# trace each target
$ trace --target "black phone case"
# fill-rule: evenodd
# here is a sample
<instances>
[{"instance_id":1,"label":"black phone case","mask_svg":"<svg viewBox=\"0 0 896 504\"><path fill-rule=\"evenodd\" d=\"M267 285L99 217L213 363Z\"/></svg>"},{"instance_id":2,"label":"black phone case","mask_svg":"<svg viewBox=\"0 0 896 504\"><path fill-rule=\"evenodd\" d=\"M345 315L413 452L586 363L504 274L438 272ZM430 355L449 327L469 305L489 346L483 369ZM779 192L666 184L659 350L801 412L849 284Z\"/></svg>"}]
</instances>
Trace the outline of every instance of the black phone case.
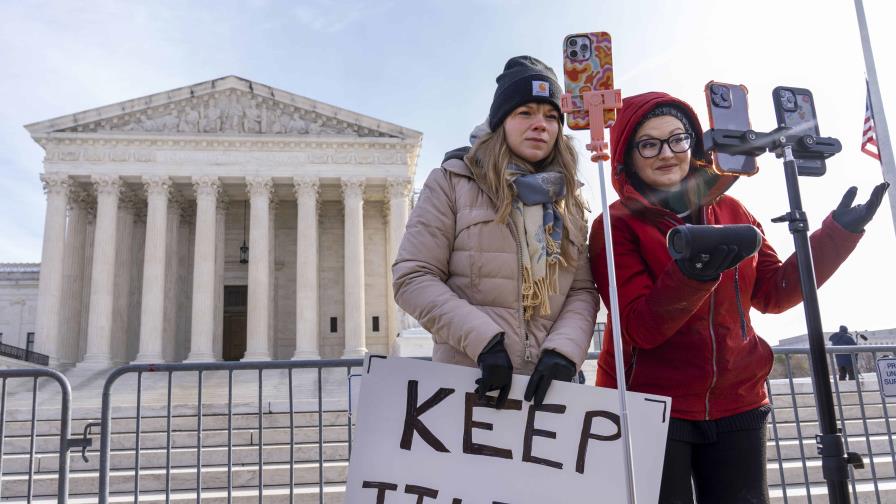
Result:
<instances>
[{"instance_id":1,"label":"black phone case","mask_svg":"<svg viewBox=\"0 0 896 504\"><path fill-rule=\"evenodd\" d=\"M773 89L773 103L778 126L794 128L793 134L811 134L817 137L820 136L813 95L808 89L785 86L779 86ZM797 172L801 176L823 176L826 172L826 165L825 160L814 160L796 159ZM793 107L785 107L781 91L793 93L797 101Z\"/></svg>"}]
</instances>

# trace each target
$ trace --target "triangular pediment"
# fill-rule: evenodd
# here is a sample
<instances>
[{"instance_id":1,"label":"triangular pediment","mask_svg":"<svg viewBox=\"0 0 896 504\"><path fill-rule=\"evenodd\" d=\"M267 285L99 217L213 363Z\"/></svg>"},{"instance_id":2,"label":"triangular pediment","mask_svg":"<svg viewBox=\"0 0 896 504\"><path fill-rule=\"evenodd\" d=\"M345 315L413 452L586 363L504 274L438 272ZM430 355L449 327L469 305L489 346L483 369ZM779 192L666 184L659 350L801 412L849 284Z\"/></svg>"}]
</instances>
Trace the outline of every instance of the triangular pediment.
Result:
<instances>
[{"instance_id":1,"label":"triangular pediment","mask_svg":"<svg viewBox=\"0 0 896 504\"><path fill-rule=\"evenodd\" d=\"M234 76L231 76L28 125L26 127L33 136L52 133L101 133L168 136L189 135L221 135L230 136L253 135L277 135L288 136L301 135L379 138L420 139L419 132Z\"/></svg>"}]
</instances>

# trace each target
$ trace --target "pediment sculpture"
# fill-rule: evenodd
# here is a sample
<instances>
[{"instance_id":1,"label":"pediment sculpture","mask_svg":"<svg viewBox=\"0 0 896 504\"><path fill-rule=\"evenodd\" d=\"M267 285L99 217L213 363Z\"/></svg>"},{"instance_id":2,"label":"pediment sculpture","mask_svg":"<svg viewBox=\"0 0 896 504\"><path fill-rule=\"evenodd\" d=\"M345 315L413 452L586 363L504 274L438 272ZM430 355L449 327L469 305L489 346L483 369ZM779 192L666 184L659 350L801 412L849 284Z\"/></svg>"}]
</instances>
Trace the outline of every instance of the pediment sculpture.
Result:
<instances>
[{"instance_id":1,"label":"pediment sculpture","mask_svg":"<svg viewBox=\"0 0 896 504\"><path fill-rule=\"evenodd\" d=\"M364 137L390 137L391 135L273 99L238 90L226 90L193 97L163 105L63 129L62 132L99 132L103 131L145 133L223 134L323 135Z\"/></svg>"}]
</instances>

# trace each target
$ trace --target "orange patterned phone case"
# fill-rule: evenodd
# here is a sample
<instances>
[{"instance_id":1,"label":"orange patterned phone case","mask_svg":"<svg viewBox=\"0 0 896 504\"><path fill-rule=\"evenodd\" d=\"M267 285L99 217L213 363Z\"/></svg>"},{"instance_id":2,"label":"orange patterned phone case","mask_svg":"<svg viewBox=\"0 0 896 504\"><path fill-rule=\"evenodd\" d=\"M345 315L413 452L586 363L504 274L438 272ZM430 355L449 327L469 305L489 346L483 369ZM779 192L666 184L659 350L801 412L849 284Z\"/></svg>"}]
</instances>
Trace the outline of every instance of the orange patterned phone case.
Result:
<instances>
[{"instance_id":1,"label":"orange patterned phone case","mask_svg":"<svg viewBox=\"0 0 896 504\"><path fill-rule=\"evenodd\" d=\"M571 95L572 103L575 107L584 109L582 94L589 91L598 90L613 90L613 75L611 49L611 38L608 32L593 32L568 35L563 41L565 90ZM567 114L567 125L572 129L581 130L590 128L589 114L584 110ZM615 109L605 109L603 119L604 127L610 127L615 120Z\"/></svg>"}]
</instances>

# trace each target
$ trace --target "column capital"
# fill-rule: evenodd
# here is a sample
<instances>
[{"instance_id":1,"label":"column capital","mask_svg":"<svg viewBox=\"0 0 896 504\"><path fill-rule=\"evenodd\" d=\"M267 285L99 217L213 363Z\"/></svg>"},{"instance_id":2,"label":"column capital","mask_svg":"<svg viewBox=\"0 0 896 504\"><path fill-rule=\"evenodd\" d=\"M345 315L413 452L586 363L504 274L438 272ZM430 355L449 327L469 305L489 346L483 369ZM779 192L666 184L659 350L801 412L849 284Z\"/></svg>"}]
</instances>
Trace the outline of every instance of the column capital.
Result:
<instances>
[{"instance_id":1,"label":"column capital","mask_svg":"<svg viewBox=\"0 0 896 504\"><path fill-rule=\"evenodd\" d=\"M294 193L297 200L303 198L312 198L316 200L319 196L320 186L319 178L310 176L293 177Z\"/></svg>"},{"instance_id":2,"label":"column capital","mask_svg":"<svg viewBox=\"0 0 896 504\"><path fill-rule=\"evenodd\" d=\"M122 187L122 183L120 177L113 175L91 175L91 182L97 195L97 196L104 195L112 195L117 196L120 194Z\"/></svg>"},{"instance_id":3,"label":"column capital","mask_svg":"<svg viewBox=\"0 0 896 504\"><path fill-rule=\"evenodd\" d=\"M394 177L392 178L388 178L386 184L386 197L391 200L398 199L407 199L411 190L412 182L410 177Z\"/></svg>"},{"instance_id":4,"label":"column capital","mask_svg":"<svg viewBox=\"0 0 896 504\"><path fill-rule=\"evenodd\" d=\"M169 196L171 188L172 182L170 178L165 176L145 176L141 179L147 196L156 195L160 195Z\"/></svg>"},{"instance_id":5,"label":"column capital","mask_svg":"<svg viewBox=\"0 0 896 504\"><path fill-rule=\"evenodd\" d=\"M273 183L270 177L250 176L246 178L246 190L250 198L263 197L270 198L273 188Z\"/></svg>"},{"instance_id":6,"label":"column capital","mask_svg":"<svg viewBox=\"0 0 896 504\"><path fill-rule=\"evenodd\" d=\"M353 176L351 177L345 177L341 179L342 196L344 200L355 199L363 200L364 189L366 181L365 177L357 176Z\"/></svg>"},{"instance_id":7,"label":"column capital","mask_svg":"<svg viewBox=\"0 0 896 504\"><path fill-rule=\"evenodd\" d=\"M48 195L63 195L67 194L71 185L71 178L66 174L54 173L52 174L40 174L40 180L41 180L44 192Z\"/></svg>"},{"instance_id":8,"label":"column capital","mask_svg":"<svg viewBox=\"0 0 896 504\"><path fill-rule=\"evenodd\" d=\"M221 191L221 185L218 177L206 176L193 176L192 181L193 189L197 199L202 198L217 198Z\"/></svg>"},{"instance_id":9,"label":"column capital","mask_svg":"<svg viewBox=\"0 0 896 504\"><path fill-rule=\"evenodd\" d=\"M72 184L69 189L69 193L68 208L70 212L76 209L86 210L86 208L91 203L92 199L91 194L77 184Z\"/></svg>"}]
</instances>

